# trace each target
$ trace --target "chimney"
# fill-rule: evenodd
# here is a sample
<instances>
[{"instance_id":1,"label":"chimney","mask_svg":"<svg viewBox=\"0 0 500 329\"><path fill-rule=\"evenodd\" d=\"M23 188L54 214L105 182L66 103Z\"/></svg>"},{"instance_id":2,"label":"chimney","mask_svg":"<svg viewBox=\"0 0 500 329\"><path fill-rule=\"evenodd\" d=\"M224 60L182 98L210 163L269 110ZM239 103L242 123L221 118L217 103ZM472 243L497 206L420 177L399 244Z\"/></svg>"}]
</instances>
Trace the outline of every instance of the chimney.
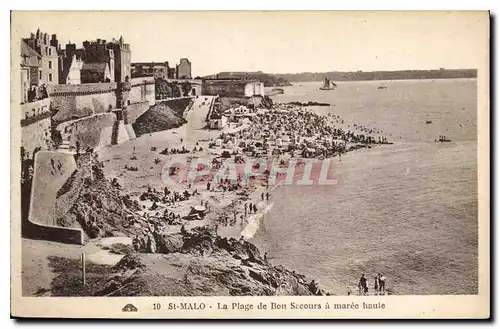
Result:
<instances>
[{"instance_id":1,"label":"chimney","mask_svg":"<svg viewBox=\"0 0 500 329\"><path fill-rule=\"evenodd\" d=\"M58 48L59 46L56 34L52 34L50 42L50 45L55 47Z\"/></svg>"}]
</instances>

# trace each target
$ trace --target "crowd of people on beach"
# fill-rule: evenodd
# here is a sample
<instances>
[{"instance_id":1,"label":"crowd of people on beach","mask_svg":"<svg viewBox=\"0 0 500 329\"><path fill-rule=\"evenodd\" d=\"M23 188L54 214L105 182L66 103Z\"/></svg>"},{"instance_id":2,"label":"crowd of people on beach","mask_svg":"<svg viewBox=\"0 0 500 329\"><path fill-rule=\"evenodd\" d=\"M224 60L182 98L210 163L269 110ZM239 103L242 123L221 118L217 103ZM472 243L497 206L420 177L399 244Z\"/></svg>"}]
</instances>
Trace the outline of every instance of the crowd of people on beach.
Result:
<instances>
[{"instance_id":1,"label":"crowd of people on beach","mask_svg":"<svg viewBox=\"0 0 500 329\"><path fill-rule=\"evenodd\" d=\"M219 137L220 142L212 141L208 147L233 147L231 140L235 141L239 144L244 141L243 152L251 151L253 156L264 154L281 155L288 152L292 158L296 156L309 157L326 157L339 156L352 149L362 147L369 147L373 144L389 144L387 137L381 135L382 131L378 129L356 124L352 125L352 130L346 130L342 127L345 121L335 114L321 115L307 109L289 104L276 103L270 110L255 111L251 117L251 124L242 129L236 129L232 132L223 132Z\"/></svg>"}]
</instances>

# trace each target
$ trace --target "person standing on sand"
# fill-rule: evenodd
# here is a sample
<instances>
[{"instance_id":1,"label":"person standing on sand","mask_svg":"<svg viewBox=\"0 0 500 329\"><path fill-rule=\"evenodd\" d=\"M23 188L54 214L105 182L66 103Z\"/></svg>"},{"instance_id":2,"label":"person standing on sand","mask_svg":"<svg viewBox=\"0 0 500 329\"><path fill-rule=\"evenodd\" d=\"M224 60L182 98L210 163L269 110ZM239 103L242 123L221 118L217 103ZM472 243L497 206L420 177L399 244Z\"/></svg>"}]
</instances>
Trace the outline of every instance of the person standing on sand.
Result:
<instances>
[{"instance_id":1,"label":"person standing on sand","mask_svg":"<svg viewBox=\"0 0 500 329\"><path fill-rule=\"evenodd\" d=\"M247 203L245 203L244 206L244 215L246 219L247 216Z\"/></svg>"},{"instance_id":2,"label":"person standing on sand","mask_svg":"<svg viewBox=\"0 0 500 329\"><path fill-rule=\"evenodd\" d=\"M207 189L209 192L210 188L210 184L211 186L210 182L207 182Z\"/></svg>"},{"instance_id":3,"label":"person standing on sand","mask_svg":"<svg viewBox=\"0 0 500 329\"><path fill-rule=\"evenodd\" d=\"M268 191L266 194L266 201L269 201L270 195Z\"/></svg>"},{"instance_id":4,"label":"person standing on sand","mask_svg":"<svg viewBox=\"0 0 500 329\"><path fill-rule=\"evenodd\" d=\"M253 204L253 209L254 213L257 213L257 209L256 204Z\"/></svg>"},{"instance_id":5,"label":"person standing on sand","mask_svg":"<svg viewBox=\"0 0 500 329\"><path fill-rule=\"evenodd\" d=\"M253 206L252 208L252 203L249 203L249 214L253 213L252 212Z\"/></svg>"},{"instance_id":6,"label":"person standing on sand","mask_svg":"<svg viewBox=\"0 0 500 329\"><path fill-rule=\"evenodd\" d=\"M379 291L379 280L380 274L378 273L374 278L374 289L377 294Z\"/></svg>"},{"instance_id":7,"label":"person standing on sand","mask_svg":"<svg viewBox=\"0 0 500 329\"><path fill-rule=\"evenodd\" d=\"M261 200L264 201L264 193L261 193Z\"/></svg>"}]
</instances>

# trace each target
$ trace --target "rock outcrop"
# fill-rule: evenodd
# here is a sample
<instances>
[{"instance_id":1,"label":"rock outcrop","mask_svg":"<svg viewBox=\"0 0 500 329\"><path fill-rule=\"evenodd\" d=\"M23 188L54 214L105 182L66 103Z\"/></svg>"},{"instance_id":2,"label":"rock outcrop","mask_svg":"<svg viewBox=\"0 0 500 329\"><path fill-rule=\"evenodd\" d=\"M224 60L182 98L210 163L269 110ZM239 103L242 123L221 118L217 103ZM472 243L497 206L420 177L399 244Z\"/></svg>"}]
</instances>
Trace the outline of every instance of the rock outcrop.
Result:
<instances>
[{"instance_id":1,"label":"rock outcrop","mask_svg":"<svg viewBox=\"0 0 500 329\"><path fill-rule=\"evenodd\" d=\"M169 243L158 246L158 252L164 252L171 247L172 252L165 254L137 253L126 255L113 269L114 273L98 294L107 294L111 291L116 291L115 296L148 296L153 295L176 296L197 296L294 295L313 295L309 288L304 276L291 271L281 266L274 266L262 257L257 247L247 241L223 238L215 235L207 227L202 227L176 235L164 241ZM183 246L179 248L181 239Z\"/></svg>"},{"instance_id":2,"label":"rock outcrop","mask_svg":"<svg viewBox=\"0 0 500 329\"><path fill-rule=\"evenodd\" d=\"M78 170L72 176L70 182L58 191L58 195L55 212L57 225L68 227L81 227L89 238L95 238L103 236L124 235L132 235L146 228L146 224L139 220L139 216L135 212L140 209L138 203L125 196L122 195L119 186L114 181L109 181L104 177L100 163L92 163L92 174L84 166L80 166Z\"/></svg>"},{"instance_id":3,"label":"rock outcrop","mask_svg":"<svg viewBox=\"0 0 500 329\"><path fill-rule=\"evenodd\" d=\"M189 98L182 98L180 99L175 99L161 102L156 104L143 114L136 119L136 120L132 125L137 137L143 134L151 133L176 128L186 123L187 122L183 116L184 113L193 101Z\"/></svg>"}]
</instances>

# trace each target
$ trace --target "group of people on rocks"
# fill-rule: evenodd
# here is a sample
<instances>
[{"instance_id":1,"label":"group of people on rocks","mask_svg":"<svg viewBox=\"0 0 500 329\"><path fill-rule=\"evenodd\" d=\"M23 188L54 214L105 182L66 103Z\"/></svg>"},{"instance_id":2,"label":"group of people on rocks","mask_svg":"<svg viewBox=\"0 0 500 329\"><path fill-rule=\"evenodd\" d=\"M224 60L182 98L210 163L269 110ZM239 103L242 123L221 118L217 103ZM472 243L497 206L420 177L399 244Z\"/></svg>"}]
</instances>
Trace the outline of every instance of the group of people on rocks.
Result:
<instances>
[{"instance_id":1,"label":"group of people on rocks","mask_svg":"<svg viewBox=\"0 0 500 329\"><path fill-rule=\"evenodd\" d=\"M164 209L163 214L159 213L161 212L157 212L152 216L146 212L143 214L144 218L148 219L153 218L157 220L160 220L169 225L174 225L181 224L181 218L180 214L175 214L174 212L167 210L169 209Z\"/></svg>"},{"instance_id":2,"label":"group of people on rocks","mask_svg":"<svg viewBox=\"0 0 500 329\"><path fill-rule=\"evenodd\" d=\"M148 187L147 192L142 193L139 198L142 202L148 200L153 202L152 206L151 206L150 210L156 210L159 206L157 204L161 202L168 205L174 205L182 201L188 200L191 196L200 194L197 190L190 192L187 190L181 193L177 191L171 191L165 186L163 195L154 188Z\"/></svg>"}]
</instances>

